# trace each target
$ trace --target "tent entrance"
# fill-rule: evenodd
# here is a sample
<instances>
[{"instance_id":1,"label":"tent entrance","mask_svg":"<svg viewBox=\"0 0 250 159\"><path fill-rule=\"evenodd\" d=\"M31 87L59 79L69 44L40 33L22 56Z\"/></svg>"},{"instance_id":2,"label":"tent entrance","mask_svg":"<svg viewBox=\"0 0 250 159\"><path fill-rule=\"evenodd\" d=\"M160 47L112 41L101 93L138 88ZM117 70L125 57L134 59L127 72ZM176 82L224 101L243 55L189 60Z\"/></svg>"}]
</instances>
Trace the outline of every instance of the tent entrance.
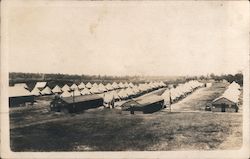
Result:
<instances>
[{"instance_id":1,"label":"tent entrance","mask_svg":"<svg viewBox=\"0 0 250 159\"><path fill-rule=\"evenodd\" d=\"M222 104L221 108L221 112L225 112L226 106L225 104Z\"/></svg>"}]
</instances>

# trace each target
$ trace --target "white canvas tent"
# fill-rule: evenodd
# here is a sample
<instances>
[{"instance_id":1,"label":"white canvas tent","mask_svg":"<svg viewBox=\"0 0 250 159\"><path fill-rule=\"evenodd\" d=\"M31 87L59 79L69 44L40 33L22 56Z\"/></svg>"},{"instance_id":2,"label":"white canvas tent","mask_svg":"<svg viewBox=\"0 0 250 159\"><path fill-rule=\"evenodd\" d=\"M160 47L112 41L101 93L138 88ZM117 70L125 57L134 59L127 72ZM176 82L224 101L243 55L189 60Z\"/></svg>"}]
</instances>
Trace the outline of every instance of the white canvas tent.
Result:
<instances>
[{"instance_id":1,"label":"white canvas tent","mask_svg":"<svg viewBox=\"0 0 250 159\"><path fill-rule=\"evenodd\" d=\"M234 81L228 86L228 88L239 89L240 89L240 85L238 84Z\"/></svg>"},{"instance_id":2,"label":"white canvas tent","mask_svg":"<svg viewBox=\"0 0 250 159\"><path fill-rule=\"evenodd\" d=\"M80 96L81 94L81 92L77 89L75 89L75 90L71 92L71 96Z\"/></svg>"},{"instance_id":3,"label":"white canvas tent","mask_svg":"<svg viewBox=\"0 0 250 159\"><path fill-rule=\"evenodd\" d=\"M69 91L70 89L70 87L66 84L62 87L62 91Z\"/></svg>"},{"instance_id":4,"label":"white canvas tent","mask_svg":"<svg viewBox=\"0 0 250 159\"><path fill-rule=\"evenodd\" d=\"M124 84L121 82L118 84L119 88L125 88Z\"/></svg>"},{"instance_id":5,"label":"white canvas tent","mask_svg":"<svg viewBox=\"0 0 250 159\"><path fill-rule=\"evenodd\" d=\"M82 81L78 86L79 89L84 89L85 87L85 85Z\"/></svg>"},{"instance_id":6,"label":"white canvas tent","mask_svg":"<svg viewBox=\"0 0 250 159\"><path fill-rule=\"evenodd\" d=\"M116 91L112 91L110 92L114 97L114 99L119 99L119 97Z\"/></svg>"},{"instance_id":7,"label":"white canvas tent","mask_svg":"<svg viewBox=\"0 0 250 159\"><path fill-rule=\"evenodd\" d=\"M81 92L82 95L88 95L92 93L88 90L90 89L84 88Z\"/></svg>"},{"instance_id":8,"label":"white canvas tent","mask_svg":"<svg viewBox=\"0 0 250 159\"><path fill-rule=\"evenodd\" d=\"M73 86L69 87L74 90L79 88L77 86L75 83L71 85Z\"/></svg>"},{"instance_id":9,"label":"white canvas tent","mask_svg":"<svg viewBox=\"0 0 250 159\"><path fill-rule=\"evenodd\" d=\"M70 97L71 95L72 94L67 91L65 91L59 96L62 97Z\"/></svg>"},{"instance_id":10,"label":"white canvas tent","mask_svg":"<svg viewBox=\"0 0 250 159\"><path fill-rule=\"evenodd\" d=\"M129 85L131 88L135 86L134 85L131 81L129 84Z\"/></svg>"},{"instance_id":11,"label":"white canvas tent","mask_svg":"<svg viewBox=\"0 0 250 159\"><path fill-rule=\"evenodd\" d=\"M118 89L119 87L117 83L115 82L113 82L112 86L114 89Z\"/></svg>"},{"instance_id":12,"label":"white canvas tent","mask_svg":"<svg viewBox=\"0 0 250 159\"><path fill-rule=\"evenodd\" d=\"M92 87L89 91L92 93L90 94L95 94L100 93L99 89L96 87Z\"/></svg>"},{"instance_id":13,"label":"white canvas tent","mask_svg":"<svg viewBox=\"0 0 250 159\"><path fill-rule=\"evenodd\" d=\"M126 88L130 87L129 86L129 85L126 81L124 84L125 89Z\"/></svg>"},{"instance_id":14,"label":"white canvas tent","mask_svg":"<svg viewBox=\"0 0 250 159\"><path fill-rule=\"evenodd\" d=\"M47 83L48 82L37 82L35 86L37 88L40 90L44 89L46 87Z\"/></svg>"},{"instance_id":15,"label":"white canvas tent","mask_svg":"<svg viewBox=\"0 0 250 159\"><path fill-rule=\"evenodd\" d=\"M130 96L135 95L134 91L130 88L126 88L125 90L127 95Z\"/></svg>"},{"instance_id":16,"label":"white canvas tent","mask_svg":"<svg viewBox=\"0 0 250 159\"><path fill-rule=\"evenodd\" d=\"M41 95L40 92L41 91L37 88L35 86L31 92L31 94L37 96Z\"/></svg>"},{"instance_id":17,"label":"white canvas tent","mask_svg":"<svg viewBox=\"0 0 250 159\"><path fill-rule=\"evenodd\" d=\"M98 84L96 83L95 83L91 86L94 87L98 88Z\"/></svg>"},{"instance_id":18,"label":"white canvas tent","mask_svg":"<svg viewBox=\"0 0 250 159\"><path fill-rule=\"evenodd\" d=\"M134 86L132 89L134 93L135 91L135 95L136 94L140 93L140 91L137 86Z\"/></svg>"},{"instance_id":19,"label":"white canvas tent","mask_svg":"<svg viewBox=\"0 0 250 159\"><path fill-rule=\"evenodd\" d=\"M86 85L86 88L90 89L91 87L92 89L92 85L89 81Z\"/></svg>"},{"instance_id":20,"label":"white canvas tent","mask_svg":"<svg viewBox=\"0 0 250 159\"><path fill-rule=\"evenodd\" d=\"M44 88L41 92L42 95L48 95L52 94L52 91L51 90L48 86Z\"/></svg>"},{"instance_id":21,"label":"white canvas tent","mask_svg":"<svg viewBox=\"0 0 250 159\"><path fill-rule=\"evenodd\" d=\"M122 89L118 92L118 96L122 99L129 97L128 96L128 95L124 89Z\"/></svg>"},{"instance_id":22,"label":"white canvas tent","mask_svg":"<svg viewBox=\"0 0 250 159\"><path fill-rule=\"evenodd\" d=\"M98 86L98 88L100 92L104 92L108 90L106 88L101 82Z\"/></svg>"},{"instance_id":23,"label":"white canvas tent","mask_svg":"<svg viewBox=\"0 0 250 159\"><path fill-rule=\"evenodd\" d=\"M114 96L111 92L108 92L104 93L104 97L103 95L104 101L105 103L109 103L113 100L115 99Z\"/></svg>"},{"instance_id":24,"label":"white canvas tent","mask_svg":"<svg viewBox=\"0 0 250 159\"><path fill-rule=\"evenodd\" d=\"M52 90L53 93L61 93L63 91L61 89L57 84Z\"/></svg>"},{"instance_id":25,"label":"white canvas tent","mask_svg":"<svg viewBox=\"0 0 250 159\"><path fill-rule=\"evenodd\" d=\"M113 90L114 89L110 83L109 83L105 86L108 91Z\"/></svg>"},{"instance_id":26,"label":"white canvas tent","mask_svg":"<svg viewBox=\"0 0 250 159\"><path fill-rule=\"evenodd\" d=\"M164 100L164 105L169 105L170 103L170 99L171 97L170 96L171 94L169 89L165 90L165 91L161 96Z\"/></svg>"}]
</instances>

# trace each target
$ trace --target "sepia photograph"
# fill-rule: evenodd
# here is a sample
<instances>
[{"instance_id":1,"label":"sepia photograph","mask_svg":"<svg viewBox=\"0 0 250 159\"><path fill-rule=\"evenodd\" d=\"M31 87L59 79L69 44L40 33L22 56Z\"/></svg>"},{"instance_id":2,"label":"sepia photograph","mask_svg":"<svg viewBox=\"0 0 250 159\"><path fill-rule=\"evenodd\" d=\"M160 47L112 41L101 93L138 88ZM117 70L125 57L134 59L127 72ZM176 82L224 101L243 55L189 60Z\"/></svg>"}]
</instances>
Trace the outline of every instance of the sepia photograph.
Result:
<instances>
[{"instance_id":1,"label":"sepia photograph","mask_svg":"<svg viewBox=\"0 0 250 159\"><path fill-rule=\"evenodd\" d=\"M189 156L195 158L206 156L210 158L249 158L249 22L249 3L245 1L73 1L28 1L24 0L14 1L2 1L1 38L1 146L2 158L52 158L56 157L67 158L174 158ZM47 153L54 154L49 157Z\"/></svg>"}]
</instances>

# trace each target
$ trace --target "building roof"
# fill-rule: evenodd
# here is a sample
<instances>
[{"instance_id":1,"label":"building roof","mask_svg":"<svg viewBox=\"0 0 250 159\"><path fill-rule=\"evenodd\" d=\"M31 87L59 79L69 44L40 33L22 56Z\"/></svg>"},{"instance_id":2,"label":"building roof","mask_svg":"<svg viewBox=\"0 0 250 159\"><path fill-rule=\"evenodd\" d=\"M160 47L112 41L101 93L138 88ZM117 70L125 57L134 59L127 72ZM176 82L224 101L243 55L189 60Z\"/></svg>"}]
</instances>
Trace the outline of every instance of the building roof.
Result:
<instances>
[{"instance_id":1,"label":"building roof","mask_svg":"<svg viewBox=\"0 0 250 159\"><path fill-rule=\"evenodd\" d=\"M74 102L77 103L88 101L102 99L100 96L94 94L90 95L78 96L74 97ZM62 97L61 99L67 103L70 104L74 103L73 102L73 97Z\"/></svg>"},{"instance_id":2,"label":"building roof","mask_svg":"<svg viewBox=\"0 0 250 159\"><path fill-rule=\"evenodd\" d=\"M28 89L28 87L26 83L17 83L13 86L16 87L22 87L26 89Z\"/></svg>"},{"instance_id":3,"label":"building roof","mask_svg":"<svg viewBox=\"0 0 250 159\"><path fill-rule=\"evenodd\" d=\"M19 87L12 86L14 87L9 87L9 97L15 97L28 96L32 96L32 94L26 89L22 87L17 86Z\"/></svg>"},{"instance_id":4,"label":"building roof","mask_svg":"<svg viewBox=\"0 0 250 159\"><path fill-rule=\"evenodd\" d=\"M48 82L37 82L35 86L37 88L42 88L46 87L47 83Z\"/></svg>"},{"instance_id":5,"label":"building roof","mask_svg":"<svg viewBox=\"0 0 250 159\"><path fill-rule=\"evenodd\" d=\"M156 95L153 95L149 96L137 99L135 101L141 105L142 106L148 105L161 101L163 101L163 98L160 96Z\"/></svg>"},{"instance_id":6,"label":"building roof","mask_svg":"<svg viewBox=\"0 0 250 159\"><path fill-rule=\"evenodd\" d=\"M126 107L128 107L133 105L137 107L141 107L149 105L155 103L162 101L163 101L165 100L161 97L157 95L149 95L151 96L136 98L138 99L133 99L126 102L121 106Z\"/></svg>"},{"instance_id":7,"label":"building roof","mask_svg":"<svg viewBox=\"0 0 250 159\"><path fill-rule=\"evenodd\" d=\"M227 87L229 88L219 97L213 100L213 103L216 102L221 99L225 98L230 101L232 101L232 102L237 104L239 101L239 96L241 92L236 88L231 87Z\"/></svg>"}]
</instances>

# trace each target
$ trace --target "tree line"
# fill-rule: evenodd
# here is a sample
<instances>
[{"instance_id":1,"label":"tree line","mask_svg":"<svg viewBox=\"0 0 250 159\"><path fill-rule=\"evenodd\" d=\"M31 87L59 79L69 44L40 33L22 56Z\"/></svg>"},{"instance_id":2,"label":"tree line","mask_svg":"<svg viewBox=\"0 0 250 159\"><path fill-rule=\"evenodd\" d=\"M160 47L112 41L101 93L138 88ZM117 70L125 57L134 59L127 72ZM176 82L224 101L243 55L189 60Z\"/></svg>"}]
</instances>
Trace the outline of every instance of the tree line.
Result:
<instances>
[{"instance_id":1,"label":"tree line","mask_svg":"<svg viewBox=\"0 0 250 159\"><path fill-rule=\"evenodd\" d=\"M16 83L25 83L30 86L31 86L31 89L35 84L36 82L40 81L44 81L48 82L48 84L52 86L52 87L56 85L62 86L65 84L71 85L71 84L75 83L79 84L81 82L87 83L88 82L95 82L99 83L101 82L105 84L109 82L134 82L132 83L148 82L146 75L142 77L138 76L112 76L102 75L104 76L98 75L83 75L85 74L80 75L74 74L76 75L62 74L59 73L55 74L31 73L11 72L10 74L9 72L9 85L13 85ZM164 78L160 78L158 79L163 81L167 84L174 84L183 83L190 80L211 80L220 81L225 80L231 83L233 81L239 83L242 87L243 83L243 75L242 73L238 73L234 75L230 74L218 75L212 74L205 76L190 76L186 77L182 76L176 77L174 79Z\"/></svg>"}]
</instances>

